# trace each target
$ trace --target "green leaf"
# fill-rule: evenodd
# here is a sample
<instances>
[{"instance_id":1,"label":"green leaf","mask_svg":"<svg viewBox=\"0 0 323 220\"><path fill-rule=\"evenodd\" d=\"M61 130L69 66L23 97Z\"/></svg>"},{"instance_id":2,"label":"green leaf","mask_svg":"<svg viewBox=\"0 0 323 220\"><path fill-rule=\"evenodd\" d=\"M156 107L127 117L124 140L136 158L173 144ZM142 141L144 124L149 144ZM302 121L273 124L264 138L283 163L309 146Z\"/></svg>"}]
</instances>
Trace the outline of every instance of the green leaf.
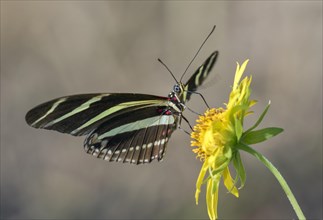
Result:
<instances>
[{"instance_id":1,"label":"green leaf","mask_svg":"<svg viewBox=\"0 0 323 220\"><path fill-rule=\"evenodd\" d=\"M265 109L258 119L256 123L250 128L246 131L245 132L244 134L246 135L247 134L251 131L255 129L261 122L266 114L270 106L271 102L269 100L269 102Z\"/></svg>"},{"instance_id":2,"label":"green leaf","mask_svg":"<svg viewBox=\"0 0 323 220\"><path fill-rule=\"evenodd\" d=\"M235 131L237 138L238 143L241 137L243 132L243 129L242 124L240 119L239 121L239 119L235 117Z\"/></svg>"},{"instance_id":3,"label":"green leaf","mask_svg":"<svg viewBox=\"0 0 323 220\"><path fill-rule=\"evenodd\" d=\"M239 176L240 181L240 185L239 189L243 188L245 184L246 180L246 174L243 164L241 160L240 153L237 151L233 159L233 164L236 170L237 175Z\"/></svg>"},{"instance_id":4,"label":"green leaf","mask_svg":"<svg viewBox=\"0 0 323 220\"><path fill-rule=\"evenodd\" d=\"M224 153L223 156L224 156L223 161L226 161L227 159L231 160L232 156L232 149L230 147L226 147L226 149L222 152ZM222 158L222 155L221 157L219 156L217 160L217 163L222 163L222 160L219 159Z\"/></svg>"},{"instance_id":5,"label":"green leaf","mask_svg":"<svg viewBox=\"0 0 323 220\"><path fill-rule=\"evenodd\" d=\"M254 131L250 131L249 133L245 134L243 138L242 137L242 142L246 144L254 144L262 142L271 138L277 135L283 131L283 129L281 128L274 127L271 127L267 128Z\"/></svg>"},{"instance_id":6,"label":"green leaf","mask_svg":"<svg viewBox=\"0 0 323 220\"><path fill-rule=\"evenodd\" d=\"M231 160L228 160L226 161L215 169L210 172L212 172L212 176L214 176L223 171L228 165L230 161Z\"/></svg>"}]
</instances>

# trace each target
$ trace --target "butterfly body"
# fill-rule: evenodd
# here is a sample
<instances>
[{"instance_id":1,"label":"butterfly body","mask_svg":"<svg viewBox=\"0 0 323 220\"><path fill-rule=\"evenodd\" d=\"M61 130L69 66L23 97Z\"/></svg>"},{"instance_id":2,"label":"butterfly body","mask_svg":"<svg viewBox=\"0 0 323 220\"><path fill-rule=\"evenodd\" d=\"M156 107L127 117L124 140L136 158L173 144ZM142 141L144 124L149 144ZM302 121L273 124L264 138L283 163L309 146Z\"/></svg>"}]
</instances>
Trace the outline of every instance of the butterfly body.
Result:
<instances>
[{"instance_id":1,"label":"butterfly body","mask_svg":"<svg viewBox=\"0 0 323 220\"><path fill-rule=\"evenodd\" d=\"M182 114L185 109L185 103L189 100L191 95L209 74L217 58L218 52L214 52L209 57L198 69L187 82L186 84L179 82L175 85L167 97L132 93L103 93L75 95L58 98L39 105L29 111L26 115L26 122L32 127L58 131L62 133L67 133L76 136L87 135L84 144L84 148L86 152L104 160L123 162L138 164L149 163L156 158L159 162L164 156L168 140L175 129L178 128Z\"/></svg>"}]
</instances>

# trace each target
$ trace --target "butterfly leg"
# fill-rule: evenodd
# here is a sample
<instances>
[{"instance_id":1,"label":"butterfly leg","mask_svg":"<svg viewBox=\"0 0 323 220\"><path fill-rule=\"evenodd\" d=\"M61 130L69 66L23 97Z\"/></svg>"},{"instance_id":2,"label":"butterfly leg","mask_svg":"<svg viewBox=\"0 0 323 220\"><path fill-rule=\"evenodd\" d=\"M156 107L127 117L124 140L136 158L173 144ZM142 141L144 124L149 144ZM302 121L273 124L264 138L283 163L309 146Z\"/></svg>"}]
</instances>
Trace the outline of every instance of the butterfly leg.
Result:
<instances>
[{"instance_id":1,"label":"butterfly leg","mask_svg":"<svg viewBox=\"0 0 323 220\"><path fill-rule=\"evenodd\" d=\"M182 103L178 103L182 106L183 106L184 109L187 109L191 112L195 114L201 116L199 115L202 115L197 112L193 110L184 104Z\"/></svg>"},{"instance_id":2,"label":"butterfly leg","mask_svg":"<svg viewBox=\"0 0 323 220\"><path fill-rule=\"evenodd\" d=\"M193 130L193 129L187 118L182 115L181 114L181 118L185 119L184 120L189 126L192 132Z\"/></svg>"},{"instance_id":3,"label":"butterfly leg","mask_svg":"<svg viewBox=\"0 0 323 220\"><path fill-rule=\"evenodd\" d=\"M184 119L184 120L189 126L192 131L193 131L193 129L188 120L181 114L179 114L179 120L177 126L178 129L183 131L185 133L190 136L190 132L187 131L183 128L181 126L182 119Z\"/></svg>"},{"instance_id":4,"label":"butterfly leg","mask_svg":"<svg viewBox=\"0 0 323 220\"><path fill-rule=\"evenodd\" d=\"M183 131L185 133L190 136L190 133L184 129L179 126L178 129Z\"/></svg>"}]
</instances>

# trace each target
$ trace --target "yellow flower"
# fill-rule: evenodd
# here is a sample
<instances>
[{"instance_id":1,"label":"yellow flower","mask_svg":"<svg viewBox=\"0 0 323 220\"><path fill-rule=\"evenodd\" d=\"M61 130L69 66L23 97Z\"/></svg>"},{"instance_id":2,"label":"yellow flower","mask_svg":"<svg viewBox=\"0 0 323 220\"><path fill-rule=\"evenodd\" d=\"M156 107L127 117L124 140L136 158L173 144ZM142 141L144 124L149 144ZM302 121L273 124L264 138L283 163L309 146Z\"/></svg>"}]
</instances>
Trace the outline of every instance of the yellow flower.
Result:
<instances>
[{"instance_id":1,"label":"yellow flower","mask_svg":"<svg viewBox=\"0 0 323 220\"><path fill-rule=\"evenodd\" d=\"M269 127L255 130L261 122L269 109L270 103L267 106L254 125L248 129L244 131L243 124L245 116L251 113L250 108L257 102L249 99L251 91L250 86L252 80L251 76L240 80L248 62L247 60L240 66L237 62L237 67L232 88L226 108L215 108L207 110L204 115L200 116L191 134L192 141L191 145L196 148L192 150L203 163L200 173L197 180L195 197L197 205L202 184L206 183L206 198L208 214L211 220L218 218L217 210L219 186L221 178L223 178L223 182L228 191L235 196L239 197L238 189L235 184L240 180L240 189L244 186L246 179L245 171L240 156L240 151L247 152L256 158L268 168L277 179L287 196L299 219L306 219L297 201L287 183L275 166L264 156L249 146L250 145L265 141L281 133L284 129L276 127ZM235 170L236 177L232 179L229 167L231 161Z\"/></svg>"},{"instance_id":2,"label":"yellow flower","mask_svg":"<svg viewBox=\"0 0 323 220\"><path fill-rule=\"evenodd\" d=\"M206 196L208 212L210 219L217 219L218 188L221 178L223 178L224 185L230 193L239 198L238 190L236 186L237 178L234 180L231 176L229 168L229 164L233 159L237 175L240 180L242 186L244 185L245 177L244 169L240 160L240 156L238 151L235 147L239 141L243 133L243 121L245 116L250 113L249 108L257 102L248 99L251 91L249 87L252 79L251 77L245 77L240 83L240 80L248 62L248 59L241 65L237 64L234 82L226 108L213 108L206 111L204 115L200 116L191 134L192 141L191 145L196 148L192 150L204 162L197 180L195 198L198 205L199 194L203 183L207 182L207 196ZM208 175L205 179L205 177L208 171Z\"/></svg>"}]
</instances>

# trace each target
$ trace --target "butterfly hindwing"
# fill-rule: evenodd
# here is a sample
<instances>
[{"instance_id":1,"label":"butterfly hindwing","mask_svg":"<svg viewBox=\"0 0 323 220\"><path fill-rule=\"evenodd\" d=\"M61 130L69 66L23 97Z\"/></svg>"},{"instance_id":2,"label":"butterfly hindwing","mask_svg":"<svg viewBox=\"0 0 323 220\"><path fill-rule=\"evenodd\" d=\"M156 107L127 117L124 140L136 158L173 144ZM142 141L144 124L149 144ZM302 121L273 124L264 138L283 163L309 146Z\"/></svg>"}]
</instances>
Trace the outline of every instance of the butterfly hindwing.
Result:
<instances>
[{"instance_id":1,"label":"butterfly hindwing","mask_svg":"<svg viewBox=\"0 0 323 220\"><path fill-rule=\"evenodd\" d=\"M161 160L165 153L166 145L172 133L176 127L178 115L172 114L167 115L157 110L163 107L159 106L135 110L130 114L124 114L114 118L102 124L90 134L89 134L84 143L84 147L86 152L100 158L110 161L128 162L136 164L149 163L154 159ZM123 126L116 126L119 122Z\"/></svg>"}]
</instances>

